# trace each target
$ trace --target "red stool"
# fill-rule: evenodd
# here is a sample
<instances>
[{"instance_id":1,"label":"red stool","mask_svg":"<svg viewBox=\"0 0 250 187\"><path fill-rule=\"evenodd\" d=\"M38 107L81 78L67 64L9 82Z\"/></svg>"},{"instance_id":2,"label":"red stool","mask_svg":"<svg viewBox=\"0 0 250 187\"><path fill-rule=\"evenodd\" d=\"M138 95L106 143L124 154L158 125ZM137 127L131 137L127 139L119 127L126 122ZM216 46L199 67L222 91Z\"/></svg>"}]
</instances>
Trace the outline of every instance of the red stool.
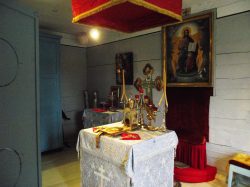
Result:
<instances>
[{"instance_id":1,"label":"red stool","mask_svg":"<svg viewBox=\"0 0 250 187\"><path fill-rule=\"evenodd\" d=\"M191 168L176 168L175 166L174 173L174 177L176 181L186 182L191 183L195 183L206 182L211 181L215 179L215 177L217 170L215 167L207 165L204 169L199 169Z\"/></svg>"},{"instance_id":2,"label":"red stool","mask_svg":"<svg viewBox=\"0 0 250 187\"><path fill-rule=\"evenodd\" d=\"M174 170L174 176L175 180L183 182L196 183L203 182L207 182L215 179L215 176L217 171L216 167L211 166L207 165L206 146L206 140L204 136L201 140L195 140L189 137L190 138L179 138L179 142L177 146L176 155L176 156L175 160L178 161L182 162L190 166L189 168L179 168L175 167Z\"/></svg>"}]
</instances>

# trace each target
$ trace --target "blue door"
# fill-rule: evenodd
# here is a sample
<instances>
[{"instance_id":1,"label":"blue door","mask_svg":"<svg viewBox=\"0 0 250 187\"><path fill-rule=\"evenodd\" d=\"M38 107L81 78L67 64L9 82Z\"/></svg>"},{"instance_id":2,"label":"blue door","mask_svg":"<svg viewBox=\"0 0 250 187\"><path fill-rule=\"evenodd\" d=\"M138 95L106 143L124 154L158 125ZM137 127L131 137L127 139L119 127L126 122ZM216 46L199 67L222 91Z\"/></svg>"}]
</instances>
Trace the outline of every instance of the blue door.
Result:
<instances>
[{"instance_id":1,"label":"blue door","mask_svg":"<svg viewBox=\"0 0 250 187\"><path fill-rule=\"evenodd\" d=\"M40 33L40 65L40 121L41 125L40 129L41 141L41 152L59 148L63 146L62 129L61 108L60 83L60 67L59 51L60 43L59 45L60 38L58 37Z\"/></svg>"}]
</instances>

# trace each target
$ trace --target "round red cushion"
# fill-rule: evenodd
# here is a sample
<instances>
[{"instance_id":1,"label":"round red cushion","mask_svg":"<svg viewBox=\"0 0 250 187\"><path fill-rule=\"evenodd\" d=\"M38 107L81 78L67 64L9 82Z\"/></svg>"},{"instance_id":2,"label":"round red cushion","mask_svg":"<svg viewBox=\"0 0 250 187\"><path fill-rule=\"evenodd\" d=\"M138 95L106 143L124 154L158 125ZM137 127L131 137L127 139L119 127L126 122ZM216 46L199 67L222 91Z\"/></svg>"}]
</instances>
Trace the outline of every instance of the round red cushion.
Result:
<instances>
[{"instance_id":1,"label":"round red cushion","mask_svg":"<svg viewBox=\"0 0 250 187\"><path fill-rule=\"evenodd\" d=\"M215 176L217 171L216 167L211 166L207 165L208 166L204 169L185 168L174 168L174 177L176 181L185 182L193 183L206 182L211 181L215 179Z\"/></svg>"}]
</instances>

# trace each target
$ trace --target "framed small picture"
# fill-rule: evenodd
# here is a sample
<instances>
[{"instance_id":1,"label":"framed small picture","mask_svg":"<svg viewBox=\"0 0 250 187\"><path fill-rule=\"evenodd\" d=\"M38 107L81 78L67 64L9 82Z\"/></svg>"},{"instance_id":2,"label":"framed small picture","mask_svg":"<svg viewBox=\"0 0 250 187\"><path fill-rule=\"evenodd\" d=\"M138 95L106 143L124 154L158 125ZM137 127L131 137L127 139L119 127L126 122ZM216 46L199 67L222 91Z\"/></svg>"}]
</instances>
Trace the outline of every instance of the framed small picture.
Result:
<instances>
[{"instance_id":1,"label":"framed small picture","mask_svg":"<svg viewBox=\"0 0 250 187\"><path fill-rule=\"evenodd\" d=\"M116 64L116 83L119 85L121 85L123 80L122 70L124 70L124 74L125 80L126 85L133 85L133 54L132 52L128 52L126 53L120 53L116 54L115 58Z\"/></svg>"},{"instance_id":2,"label":"framed small picture","mask_svg":"<svg viewBox=\"0 0 250 187\"><path fill-rule=\"evenodd\" d=\"M180 23L168 25L162 28L163 36L163 55L163 59L166 60L167 84L169 86L178 87L176 86L189 87L212 87L213 61L213 45L212 22L212 12L207 14L189 18Z\"/></svg>"}]
</instances>

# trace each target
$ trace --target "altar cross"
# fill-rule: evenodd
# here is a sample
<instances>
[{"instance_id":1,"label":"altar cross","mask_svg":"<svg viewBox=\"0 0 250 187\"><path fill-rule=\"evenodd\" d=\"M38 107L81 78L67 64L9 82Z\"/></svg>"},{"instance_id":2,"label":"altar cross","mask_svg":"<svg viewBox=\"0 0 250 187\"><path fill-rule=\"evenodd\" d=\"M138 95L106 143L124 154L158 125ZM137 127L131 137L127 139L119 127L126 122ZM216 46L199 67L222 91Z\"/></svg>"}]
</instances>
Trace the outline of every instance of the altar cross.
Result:
<instances>
[{"instance_id":1,"label":"altar cross","mask_svg":"<svg viewBox=\"0 0 250 187\"><path fill-rule=\"evenodd\" d=\"M150 75L146 77L144 81L143 79L142 86L145 90L146 93L145 94L149 97L151 101L153 100L152 91L153 88L155 88L155 80L153 80L152 75Z\"/></svg>"},{"instance_id":2,"label":"altar cross","mask_svg":"<svg viewBox=\"0 0 250 187\"><path fill-rule=\"evenodd\" d=\"M105 171L102 165L101 165L98 170L99 170L99 172L95 171L94 172L95 175L100 177L100 183L99 187L104 187L104 179L106 181L110 181L110 179L104 175Z\"/></svg>"}]
</instances>

